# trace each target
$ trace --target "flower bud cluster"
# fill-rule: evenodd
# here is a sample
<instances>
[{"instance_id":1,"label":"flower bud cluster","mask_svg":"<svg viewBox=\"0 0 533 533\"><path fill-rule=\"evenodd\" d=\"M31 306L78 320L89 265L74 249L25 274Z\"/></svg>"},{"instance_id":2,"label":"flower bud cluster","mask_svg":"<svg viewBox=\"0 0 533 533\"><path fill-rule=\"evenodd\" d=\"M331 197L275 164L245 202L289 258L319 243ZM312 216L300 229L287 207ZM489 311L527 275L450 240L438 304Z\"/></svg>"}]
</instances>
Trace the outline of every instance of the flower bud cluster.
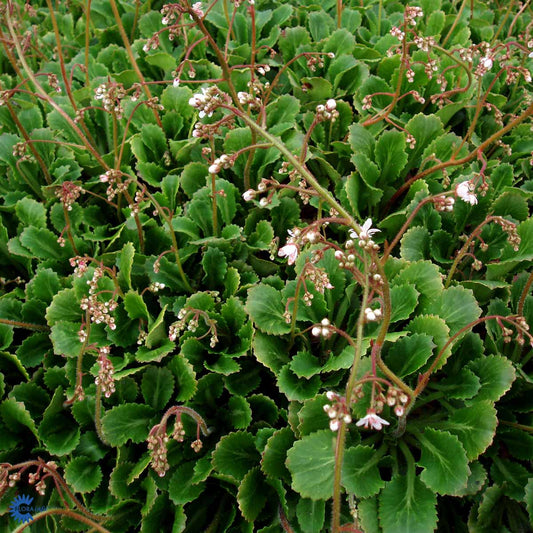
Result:
<instances>
[{"instance_id":1,"label":"flower bud cluster","mask_svg":"<svg viewBox=\"0 0 533 533\"><path fill-rule=\"evenodd\" d=\"M419 18L423 17L423 12L421 8L416 6L409 6L405 8L404 16L405 20L408 25L415 26L416 24L416 19Z\"/></svg>"},{"instance_id":2,"label":"flower bud cluster","mask_svg":"<svg viewBox=\"0 0 533 533\"><path fill-rule=\"evenodd\" d=\"M116 329L115 319L111 314L119 304L113 299L103 302L102 302L97 299L97 295L93 294L89 294L89 296L81 299L80 308L85 311L88 311L91 321L96 324L104 323L112 330Z\"/></svg>"},{"instance_id":3,"label":"flower bud cluster","mask_svg":"<svg viewBox=\"0 0 533 533\"><path fill-rule=\"evenodd\" d=\"M164 477L169 468L169 465L167 457L167 445L169 438L166 432L166 426L158 424L153 427L148 436L147 443L148 450L150 451L151 463L153 470L157 473L159 477Z\"/></svg>"},{"instance_id":4,"label":"flower bud cluster","mask_svg":"<svg viewBox=\"0 0 533 533\"><path fill-rule=\"evenodd\" d=\"M18 142L13 146L13 150L12 152L13 156L17 158L19 162L22 162L31 160L31 156L30 155L26 153L26 143L24 142Z\"/></svg>"},{"instance_id":5,"label":"flower bud cluster","mask_svg":"<svg viewBox=\"0 0 533 533\"><path fill-rule=\"evenodd\" d=\"M49 85L55 92L59 93L63 92L59 84L58 80L57 75L53 74L54 73L51 73L47 74L48 79L48 83Z\"/></svg>"},{"instance_id":6,"label":"flower bud cluster","mask_svg":"<svg viewBox=\"0 0 533 533\"><path fill-rule=\"evenodd\" d=\"M324 318L319 325L313 327L311 331L312 335L316 337L320 337L329 338L335 332L331 325L330 321L326 318Z\"/></svg>"},{"instance_id":7,"label":"flower bud cluster","mask_svg":"<svg viewBox=\"0 0 533 533\"><path fill-rule=\"evenodd\" d=\"M164 4L160 12L163 17L161 21L163 25L169 25L173 24L178 21L179 17L181 17L182 12L181 5L174 3L170 4Z\"/></svg>"},{"instance_id":8,"label":"flower bud cluster","mask_svg":"<svg viewBox=\"0 0 533 533\"><path fill-rule=\"evenodd\" d=\"M199 110L199 118L211 117L216 109L222 105L232 103L228 95L220 90L217 86L214 85L207 88L202 88L202 92L194 94L192 98L189 99L189 105Z\"/></svg>"},{"instance_id":9,"label":"flower bud cluster","mask_svg":"<svg viewBox=\"0 0 533 533\"><path fill-rule=\"evenodd\" d=\"M321 293L324 294L325 289L333 289L334 287L331 283L328 275L326 271L311 264L306 270L306 278L314 284L316 290Z\"/></svg>"},{"instance_id":10,"label":"flower bud cluster","mask_svg":"<svg viewBox=\"0 0 533 533\"><path fill-rule=\"evenodd\" d=\"M252 109L256 109L260 107L261 102L259 98L247 92L239 91L237 94L239 102L242 106L250 105Z\"/></svg>"},{"instance_id":11,"label":"flower bud cluster","mask_svg":"<svg viewBox=\"0 0 533 533\"><path fill-rule=\"evenodd\" d=\"M328 99L325 105L320 104L316 108L316 119L318 122L329 121L334 122L339 117L339 113L336 109L336 101L333 99Z\"/></svg>"},{"instance_id":12,"label":"flower bud cluster","mask_svg":"<svg viewBox=\"0 0 533 533\"><path fill-rule=\"evenodd\" d=\"M95 380L95 384L101 386L102 392L107 399L115 392L114 371L114 367L111 361L108 357L111 349L107 346L99 348L98 361L99 367L98 375Z\"/></svg>"},{"instance_id":13,"label":"flower bud cluster","mask_svg":"<svg viewBox=\"0 0 533 533\"><path fill-rule=\"evenodd\" d=\"M394 387L389 387L385 400L385 402L389 407L394 408L395 415L399 417L405 413L405 406L408 401L408 396L402 391Z\"/></svg>"},{"instance_id":14,"label":"flower bud cluster","mask_svg":"<svg viewBox=\"0 0 533 533\"><path fill-rule=\"evenodd\" d=\"M103 174L99 176L100 183L109 183L106 192L107 200L112 201L117 194L121 194L125 192L131 180L127 180L123 182L120 180L121 172L113 169L110 169Z\"/></svg>"},{"instance_id":15,"label":"flower bud cluster","mask_svg":"<svg viewBox=\"0 0 533 533\"><path fill-rule=\"evenodd\" d=\"M107 111L116 114L117 118L122 118L124 111L122 105L122 100L125 98L126 94L123 84L114 82L108 82L99 85L95 91L95 100L102 100L103 108Z\"/></svg>"},{"instance_id":16,"label":"flower bud cluster","mask_svg":"<svg viewBox=\"0 0 533 533\"><path fill-rule=\"evenodd\" d=\"M365 317L365 321L368 322L375 322L381 320L382 316L382 312L380 308L374 309L368 307L364 309Z\"/></svg>"},{"instance_id":17,"label":"flower bud cluster","mask_svg":"<svg viewBox=\"0 0 533 533\"><path fill-rule=\"evenodd\" d=\"M501 226L502 230L507 233L507 237L508 243L512 245L514 251L517 252L521 243L521 239L518 233L516 224L502 217L498 216L494 218L495 223Z\"/></svg>"},{"instance_id":18,"label":"flower bud cluster","mask_svg":"<svg viewBox=\"0 0 533 533\"><path fill-rule=\"evenodd\" d=\"M346 399L333 391L329 391L325 394L330 402L335 402L331 404L326 404L322 407L330 419L329 426L332 431L336 431L339 429L341 422L348 424L352 422L352 418L346 403Z\"/></svg>"},{"instance_id":19,"label":"flower bud cluster","mask_svg":"<svg viewBox=\"0 0 533 533\"><path fill-rule=\"evenodd\" d=\"M87 270L89 259L85 257L75 256L69 260L70 264L74 269L74 275L80 279Z\"/></svg>"},{"instance_id":20,"label":"flower bud cluster","mask_svg":"<svg viewBox=\"0 0 533 533\"><path fill-rule=\"evenodd\" d=\"M215 159L213 163L209 167L208 172L211 174L217 174L223 169L229 169L234 163L234 157L224 154L223 153L220 157Z\"/></svg>"},{"instance_id":21,"label":"flower bud cluster","mask_svg":"<svg viewBox=\"0 0 533 533\"><path fill-rule=\"evenodd\" d=\"M440 212L449 212L453 211L455 200L453 197L441 195L434 198L433 201L436 210Z\"/></svg>"},{"instance_id":22,"label":"flower bud cluster","mask_svg":"<svg viewBox=\"0 0 533 533\"><path fill-rule=\"evenodd\" d=\"M524 333L530 338L531 344L533 347L533 340L531 340L531 335L528 333L530 328L525 317L521 316L517 316L514 321L515 321L518 330L516 339L519 345L525 345Z\"/></svg>"},{"instance_id":23,"label":"flower bud cluster","mask_svg":"<svg viewBox=\"0 0 533 533\"><path fill-rule=\"evenodd\" d=\"M80 196L83 191L82 187L75 184L71 181L64 181L60 187L56 189L56 195L68 212L72 210L72 206Z\"/></svg>"},{"instance_id":24,"label":"flower bud cluster","mask_svg":"<svg viewBox=\"0 0 533 533\"><path fill-rule=\"evenodd\" d=\"M46 491L46 485L44 477L41 480L41 472L40 467L37 472L33 473L29 473L28 478L28 483L31 485L35 485L35 489L39 495L44 496Z\"/></svg>"}]
</instances>

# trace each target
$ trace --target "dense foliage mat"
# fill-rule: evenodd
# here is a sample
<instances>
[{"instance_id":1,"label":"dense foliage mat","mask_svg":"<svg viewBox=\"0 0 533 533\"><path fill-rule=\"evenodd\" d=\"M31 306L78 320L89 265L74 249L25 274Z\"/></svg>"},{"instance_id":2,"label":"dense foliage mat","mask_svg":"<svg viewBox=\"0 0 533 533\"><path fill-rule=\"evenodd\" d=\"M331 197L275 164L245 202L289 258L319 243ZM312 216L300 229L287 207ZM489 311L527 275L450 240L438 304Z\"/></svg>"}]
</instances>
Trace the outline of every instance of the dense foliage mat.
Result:
<instances>
[{"instance_id":1,"label":"dense foliage mat","mask_svg":"<svg viewBox=\"0 0 533 533\"><path fill-rule=\"evenodd\" d=\"M303 2L214 0L210 3L103 0L61 2L9 0L0 6L0 508L8 531L39 531L306 532L522 532L533 527L533 376L532 372L533 276L533 126L533 10L530 3L426 0L408 6L399 1Z\"/></svg>"}]
</instances>

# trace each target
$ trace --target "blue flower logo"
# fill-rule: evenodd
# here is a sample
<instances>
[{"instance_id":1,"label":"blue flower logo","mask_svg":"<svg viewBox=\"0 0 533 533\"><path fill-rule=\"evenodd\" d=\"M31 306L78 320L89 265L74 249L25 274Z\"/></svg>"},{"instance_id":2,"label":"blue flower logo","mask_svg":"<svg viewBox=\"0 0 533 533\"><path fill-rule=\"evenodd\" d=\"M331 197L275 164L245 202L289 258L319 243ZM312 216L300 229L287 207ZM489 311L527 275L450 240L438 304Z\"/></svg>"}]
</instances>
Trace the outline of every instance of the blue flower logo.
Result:
<instances>
[{"instance_id":1,"label":"blue flower logo","mask_svg":"<svg viewBox=\"0 0 533 533\"><path fill-rule=\"evenodd\" d=\"M32 520L32 515L30 511L32 510L31 504L34 498L27 495L20 495L15 498L12 502L10 508L10 514L14 519L23 523L28 522Z\"/></svg>"}]
</instances>

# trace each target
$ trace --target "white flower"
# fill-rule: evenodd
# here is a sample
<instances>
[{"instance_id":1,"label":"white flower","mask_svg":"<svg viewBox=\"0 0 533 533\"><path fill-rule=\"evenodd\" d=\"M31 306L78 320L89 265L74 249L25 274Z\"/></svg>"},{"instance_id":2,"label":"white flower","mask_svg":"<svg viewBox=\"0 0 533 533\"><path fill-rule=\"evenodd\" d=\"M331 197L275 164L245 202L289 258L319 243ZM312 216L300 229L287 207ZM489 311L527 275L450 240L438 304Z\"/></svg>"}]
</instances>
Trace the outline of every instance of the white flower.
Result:
<instances>
[{"instance_id":1,"label":"white flower","mask_svg":"<svg viewBox=\"0 0 533 533\"><path fill-rule=\"evenodd\" d=\"M286 256L288 259L288 264L290 265L294 264L298 255L299 251L298 246L292 243L289 243L284 246L278 251L278 256L282 257Z\"/></svg>"},{"instance_id":2,"label":"white flower","mask_svg":"<svg viewBox=\"0 0 533 533\"><path fill-rule=\"evenodd\" d=\"M528 56L529 58L533 58L533 52L530 52Z\"/></svg>"},{"instance_id":3,"label":"white flower","mask_svg":"<svg viewBox=\"0 0 533 533\"><path fill-rule=\"evenodd\" d=\"M483 65L485 69L490 70L493 66L493 61L490 57L486 56L482 58L481 57L481 62Z\"/></svg>"},{"instance_id":4,"label":"white flower","mask_svg":"<svg viewBox=\"0 0 533 533\"><path fill-rule=\"evenodd\" d=\"M256 195L256 191L254 189L250 189L246 191L245 191L242 196L245 201L250 201L254 199Z\"/></svg>"},{"instance_id":5,"label":"white flower","mask_svg":"<svg viewBox=\"0 0 533 533\"><path fill-rule=\"evenodd\" d=\"M475 188L474 184L469 181L465 181L458 184L455 191L457 196L465 202L475 206L479 202L476 196L473 192Z\"/></svg>"},{"instance_id":6,"label":"white flower","mask_svg":"<svg viewBox=\"0 0 533 533\"><path fill-rule=\"evenodd\" d=\"M177 76L175 79L174 77L173 83L173 87L179 87L180 83L180 80Z\"/></svg>"},{"instance_id":7,"label":"white flower","mask_svg":"<svg viewBox=\"0 0 533 533\"><path fill-rule=\"evenodd\" d=\"M336 109L336 101L333 99L328 99L325 106L325 109L330 112Z\"/></svg>"},{"instance_id":8,"label":"white flower","mask_svg":"<svg viewBox=\"0 0 533 533\"><path fill-rule=\"evenodd\" d=\"M363 240L367 240L377 233L381 231L378 229L372 228L372 219L368 218L363 225L358 237L357 233L353 230L350 230L350 236L354 239L358 238Z\"/></svg>"},{"instance_id":9,"label":"white flower","mask_svg":"<svg viewBox=\"0 0 533 533\"><path fill-rule=\"evenodd\" d=\"M378 431L382 429L383 425L389 425L389 422L379 417L373 409L369 409L366 416L359 420L356 424L356 426L363 426L368 429L369 427Z\"/></svg>"}]
</instances>

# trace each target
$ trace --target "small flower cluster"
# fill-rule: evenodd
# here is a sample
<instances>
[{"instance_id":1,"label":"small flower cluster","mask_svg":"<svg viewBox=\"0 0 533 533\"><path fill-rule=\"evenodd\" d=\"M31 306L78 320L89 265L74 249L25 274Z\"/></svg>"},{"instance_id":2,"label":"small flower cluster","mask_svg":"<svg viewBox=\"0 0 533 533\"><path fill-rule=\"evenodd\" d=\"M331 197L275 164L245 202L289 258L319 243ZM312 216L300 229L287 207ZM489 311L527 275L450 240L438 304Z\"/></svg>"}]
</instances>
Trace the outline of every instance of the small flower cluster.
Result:
<instances>
[{"instance_id":1,"label":"small flower cluster","mask_svg":"<svg viewBox=\"0 0 533 533\"><path fill-rule=\"evenodd\" d=\"M329 426L332 431L336 431L340 428L341 422L348 424L352 422L352 418L350 414L349 409L346 402L346 398L332 391L329 391L325 394L328 400L335 403L330 404L326 404L322 407L330 419Z\"/></svg>"},{"instance_id":2,"label":"small flower cluster","mask_svg":"<svg viewBox=\"0 0 533 533\"><path fill-rule=\"evenodd\" d=\"M87 270L89 258L85 257L75 256L69 260L70 264L74 269L74 275L80 279Z\"/></svg>"},{"instance_id":3,"label":"small flower cluster","mask_svg":"<svg viewBox=\"0 0 533 533\"><path fill-rule=\"evenodd\" d=\"M408 401L408 396L402 391L394 387L389 387L385 401L388 406L394 408L395 415L399 417L405 413L405 406Z\"/></svg>"},{"instance_id":4,"label":"small flower cluster","mask_svg":"<svg viewBox=\"0 0 533 533\"><path fill-rule=\"evenodd\" d=\"M207 88L202 88L202 92L194 94L189 100L189 104L194 108L199 110L199 118L211 117L216 109L222 105L228 104L232 103L228 95L220 90L217 86L214 85Z\"/></svg>"},{"instance_id":5,"label":"small flower cluster","mask_svg":"<svg viewBox=\"0 0 533 533\"><path fill-rule=\"evenodd\" d=\"M169 328L168 338L174 343L184 329L186 329L191 332L195 332L199 325L199 317L202 316L209 329L207 333L199 338L202 338L209 334L211 335L210 340L210 347L214 348L218 341L216 326L216 322L210 318L204 311L186 308L182 308L178 313L178 320L170 325ZM192 314L191 318L187 318Z\"/></svg>"},{"instance_id":6,"label":"small flower cluster","mask_svg":"<svg viewBox=\"0 0 533 533\"><path fill-rule=\"evenodd\" d=\"M68 211L72 211L72 206L80 196L84 192L82 187L76 184L71 181L65 181L57 188L55 193L63 205Z\"/></svg>"},{"instance_id":7,"label":"small flower cluster","mask_svg":"<svg viewBox=\"0 0 533 533\"><path fill-rule=\"evenodd\" d=\"M99 366L98 375L95 380L95 384L101 386L102 392L107 399L115 392L114 371L114 368L112 363L108 356L110 352L110 348L107 346L99 348L98 362Z\"/></svg>"},{"instance_id":8,"label":"small flower cluster","mask_svg":"<svg viewBox=\"0 0 533 533\"><path fill-rule=\"evenodd\" d=\"M333 99L328 99L325 105L320 104L316 108L316 118L317 122L329 121L334 122L339 117L339 113L336 109L336 101Z\"/></svg>"},{"instance_id":9,"label":"small flower cluster","mask_svg":"<svg viewBox=\"0 0 533 533\"><path fill-rule=\"evenodd\" d=\"M217 174L223 169L229 169L234 163L234 158L226 154L222 154L218 159L217 157L209 167L208 172L211 174Z\"/></svg>"},{"instance_id":10,"label":"small flower cluster","mask_svg":"<svg viewBox=\"0 0 533 533\"><path fill-rule=\"evenodd\" d=\"M170 25L175 23L181 16L182 12L181 5L174 3L172 4L165 4L160 11L161 15L163 15L162 21L161 21L163 25Z\"/></svg>"},{"instance_id":11,"label":"small flower cluster","mask_svg":"<svg viewBox=\"0 0 533 533\"><path fill-rule=\"evenodd\" d=\"M46 484L45 479L46 475L41 478L41 471L39 470L34 473L30 473L28 476L28 484L35 485L35 489L39 495L44 496L46 491Z\"/></svg>"},{"instance_id":12,"label":"small flower cluster","mask_svg":"<svg viewBox=\"0 0 533 533\"><path fill-rule=\"evenodd\" d=\"M181 420L182 412L178 406L168 409L160 423L155 425L151 430L147 439L147 446L150 452L151 458L151 466L160 477L164 477L169 468L167 456L167 445L170 439L167 433L167 420L170 415L176 414L172 435L172 439L180 443L184 441L185 433L183 424ZM203 445L199 437L200 428L200 424L196 418L197 414L193 412L195 416L192 417L197 421L197 436L196 440L192 442L191 447L197 454L200 451Z\"/></svg>"},{"instance_id":13,"label":"small flower cluster","mask_svg":"<svg viewBox=\"0 0 533 533\"><path fill-rule=\"evenodd\" d=\"M116 114L117 118L122 118L124 111L122 105L122 100L125 98L126 94L123 84L114 82L109 82L99 85L95 91L95 100L102 100L103 108L107 111Z\"/></svg>"},{"instance_id":14,"label":"small flower cluster","mask_svg":"<svg viewBox=\"0 0 533 533\"><path fill-rule=\"evenodd\" d=\"M424 14L423 15L423 11L420 7L414 6L407 6L404 13L404 18L406 23L411 26L415 26L417 22L416 19L418 18L422 18Z\"/></svg>"},{"instance_id":15,"label":"small flower cluster","mask_svg":"<svg viewBox=\"0 0 533 533\"><path fill-rule=\"evenodd\" d=\"M475 206L478 202L477 196L474 194L475 189L475 184L471 181L463 181L456 185L455 192L456 196L465 202Z\"/></svg>"},{"instance_id":16,"label":"small flower cluster","mask_svg":"<svg viewBox=\"0 0 533 533\"><path fill-rule=\"evenodd\" d=\"M330 322L327 318L323 318L320 325L314 326L311 330L311 334L316 337L320 337L329 338L334 333L334 329L331 326Z\"/></svg>"},{"instance_id":17,"label":"small flower cluster","mask_svg":"<svg viewBox=\"0 0 533 533\"><path fill-rule=\"evenodd\" d=\"M82 298L80 305L81 309L88 312L90 317L91 322L96 324L105 323L112 330L116 329L115 319L111 314L119 304L113 299L102 302L98 300L98 296L96 293L98 280L102 277L104 272L102 268L97 268L94 273L92 279L87 281L90 287L88 297Z\"/></svg>"},{"instance_id":18,"label":"small flower cluster","mask_svg":"<svg viewBox=\"0 0 533 533\"><path fill-rule=\"evenodd\" d=\"M375 322L381 320L382 316L382 312L380 308L374 309L368 307L364 309L365 317L365 321L368 322Z\"/></svg>"},{"instance_id":19,"label":"small flower cluster","mask_svg":"<svg viewBox=\"0 0 533 533\"><path fill-rule=\"evenodd\" d=\"M53 74L54 73L51 73L47 74L48 79L48 83L49 85L55 92L59 93L63 92L59 84L58 80L57 75Z\"/></svg>"},{"instance_id":20,"label":"small flower cluster","mask_svg":"<svg viewBox=\"0 0 533 533\"><path fill-rule=\"evenodd\" d=\"M372 221L369 217L361 227L359 233L355 232L354 230L350 230L349 234L351 238L355 240L358 239L358 243L359 247L366 251L377 250L380 248L372 239L373 235L381 231L380 230L372 227Z\"/></svg>"},{"instance_id":21,"label":"small flower cluster","mask_svg":"<svg viewBox=\"0 0 533 533\"><path fill-rule=\"evenodd\" d=\"M156 293L165 288L167 286L163 283L158 282L154 282L149 285L148 290L151 292Z\"/></svg>"},{"instance_id":22,"label":"small flower cluster","mask_svg":"<svg viewBox=\"0 0 533 533\"><path fill-rule=\"evenodd\" d=\"M252 109L256 109L260 107L261 102L259 98L247 92L239 91L237 95L239 102L242 106L250 105Z\"/></svg>"},{"instance_id":23,"label":"small flower cluster","mask_svg":"<svg viewBox=\"0 0 533 533\"><path fill-rule=\"evenodd\" d=\"M455 205L455 201L454 197L441 195L436 197L432 200L436 210L440 212L449 212L453 211L454 203Z\"/></svg>"},{"instance_id":24,"label":"small flower cluster","mask_svg":"<svg viewBox=\"0 0 533 533\"><path fill-rule=\"evenodd\" d=\"M112 201L116 195L125 192L130 182L129 180L122 182L120 178L122 174L119 170L111 169L102 174L99 177L99 181L102 183L109 183L108 187L106 191L107 199L108 201Z\"/></svg>"},{"instance_id":25,"label":"small flower cluster","mask_svg":"<svg viewBox=\"0 0 533 533\"><path fill-rule=\"evenodd\" d=\"M24 142L18 142L13 146L13 150L12 152L13 156L17 158L19 162L22 162L31 160L31 156L30 155L26 153L26 143Z\"/></svg>"}]
</instances>

